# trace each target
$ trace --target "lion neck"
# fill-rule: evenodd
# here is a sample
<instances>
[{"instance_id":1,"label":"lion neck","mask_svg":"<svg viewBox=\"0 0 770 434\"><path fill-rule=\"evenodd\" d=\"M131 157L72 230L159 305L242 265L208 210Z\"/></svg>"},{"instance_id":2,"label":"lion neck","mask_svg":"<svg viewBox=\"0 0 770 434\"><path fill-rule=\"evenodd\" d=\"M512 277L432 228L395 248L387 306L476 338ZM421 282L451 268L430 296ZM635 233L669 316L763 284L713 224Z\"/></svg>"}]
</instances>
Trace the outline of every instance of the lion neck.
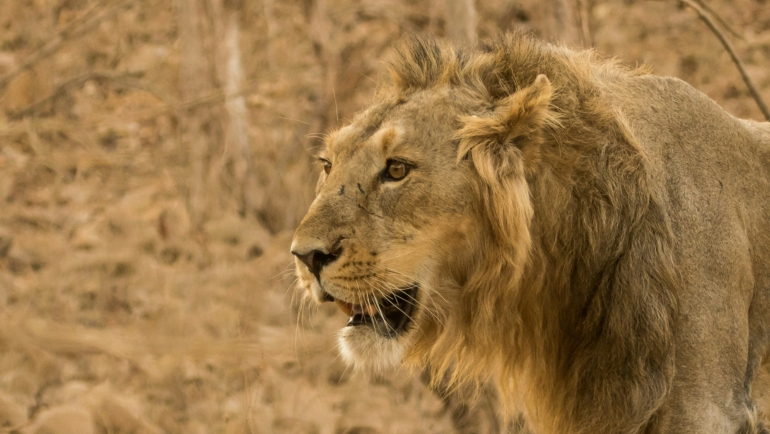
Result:
<instances>
[{"instance_id":1,"label":"lion neck","mask_svg":"<svg viewBox=\"0 0 770 434\"><path fill-rule=\"evenodd\" d=\"M578 143L557 138L544 144L536 173L527 179L534 215L529 228L531 243L523 270L509 259L516 255L493 249L481 249L459 292L461 301L457 309L457 318L430 333L419 358L430 366L436 380L448 378L455 387L476 390L490 382L496 385L502 397L503 414L512 417L522 411L546 432L567 432L577 422L556 416L580 413L582 394L576 388L565 390L565 384L576 383L576 370L587 361L580 359L578 343L596 339L606 325L606 313L599 308L610 295L612 271L629 251L634 239L656 233L666 233L649 189L643 155L623 126L618 124L586 132ZM507 249L517 248L486 240L481 245ZM586 128L575 121L571 128Z\"/></svg>"}]
</instances>

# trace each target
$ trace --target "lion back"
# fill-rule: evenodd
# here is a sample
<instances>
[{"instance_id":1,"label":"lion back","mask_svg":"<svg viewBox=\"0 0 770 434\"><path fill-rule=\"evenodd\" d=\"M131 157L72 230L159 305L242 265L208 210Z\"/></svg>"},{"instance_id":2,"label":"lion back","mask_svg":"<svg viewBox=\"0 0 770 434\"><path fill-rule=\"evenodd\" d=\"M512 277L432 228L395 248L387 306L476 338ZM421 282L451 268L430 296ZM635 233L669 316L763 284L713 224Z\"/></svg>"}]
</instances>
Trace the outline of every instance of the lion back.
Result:
<instances>
[{"instance_id":1,"label":"lion back","mask_svg":"<svg viewBox=\"0 0 770 434\"><path fill-rule=\"evenodd\" d=\"M754 412L750 396L768 391L752 390L756 374L770 348L770 123L741 120L730 115L705 95L678 79L644 76L629 78L621 91L609 92L621 116L626 121L648 160L650 186L670 221L675 263L680 282L676 291L679 312L676 321L675 347L676 371L670 398L691 411L680 411L679 416L667 415L661 422L662 426L684 427L683 414L704 414L698 410L710 405L707 396L733 397L728 403L720 403L722 414L728 414L732 420L753 426ZM725 422L713 413L698 421L687 421L695 426L712 427Z\"/></svg>"}]
</instances>

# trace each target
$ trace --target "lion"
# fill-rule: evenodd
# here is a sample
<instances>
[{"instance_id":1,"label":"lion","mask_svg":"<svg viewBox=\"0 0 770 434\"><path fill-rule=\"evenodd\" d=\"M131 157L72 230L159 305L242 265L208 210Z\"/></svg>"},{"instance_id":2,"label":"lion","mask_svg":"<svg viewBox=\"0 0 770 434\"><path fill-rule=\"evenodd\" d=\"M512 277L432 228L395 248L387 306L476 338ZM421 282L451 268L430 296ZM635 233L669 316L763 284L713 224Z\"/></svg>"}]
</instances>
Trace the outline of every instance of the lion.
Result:
<instances>
[{"instance_id":1,"label":"lion","mask_svg":"<svg viewBox=\"0 0 770 434\"><path fill-rule=\"evenodd\" d=\"M687 83L599 57L590 51L572 51L516 32L463 52L429 38L414 37L401 44L390 64L393 83L347 125L329 135L318 158L322 167L314 202L296 230L291 247L301 290L316 302L335 302L349 319L338 335L341 354L348 363L370 371L405 366L429 370L437 381L448 377L454 386L492 384L500 398L502 414L523 419L529 431L540 434L617 433L768 433L756 401L767 393L753 386L767 383L766 357L770 344L770 124L737 119Z\"/></svg>"}]
</instances>

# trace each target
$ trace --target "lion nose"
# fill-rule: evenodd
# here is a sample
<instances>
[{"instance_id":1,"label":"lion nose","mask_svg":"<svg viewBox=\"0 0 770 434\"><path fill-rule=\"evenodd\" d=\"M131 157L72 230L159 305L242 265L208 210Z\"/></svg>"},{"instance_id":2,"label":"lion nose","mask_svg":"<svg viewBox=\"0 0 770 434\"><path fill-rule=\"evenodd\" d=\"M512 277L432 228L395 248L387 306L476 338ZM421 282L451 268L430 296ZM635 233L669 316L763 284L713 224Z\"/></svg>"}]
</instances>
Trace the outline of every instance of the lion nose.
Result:
<instances>
[{"instance_id":1,"label":"lion nose","mask_svg":"<svg viewBox=\"0 0 770 434\"><path fill-rule=\"evenodd\" d=\"M318 277L323 267L335 261L340 255L342 249L337 242L328 253L318 249L315 249L308 252L303 252L292 250L292 253L306 265L311 273Z\"/></svg>"}]
</instances>

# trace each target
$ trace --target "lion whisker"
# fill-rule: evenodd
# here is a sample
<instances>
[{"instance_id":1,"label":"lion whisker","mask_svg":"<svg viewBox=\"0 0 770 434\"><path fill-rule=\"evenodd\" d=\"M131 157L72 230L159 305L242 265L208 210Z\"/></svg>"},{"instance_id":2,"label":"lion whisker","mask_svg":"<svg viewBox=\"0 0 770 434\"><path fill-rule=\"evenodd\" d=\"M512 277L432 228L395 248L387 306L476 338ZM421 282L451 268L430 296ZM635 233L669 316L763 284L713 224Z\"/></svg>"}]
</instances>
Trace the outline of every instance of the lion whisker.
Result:
<instances>
[{"instance_id":1,"label":"lion whisker","mask_svg":"<svg viewBox=\"0 0 770 434\"><path fill-rule=\"evenodd\" d=\"M391 256L386 256L382 258L381 257L381 262L385 263L385 262L393 260L409 254L413 252L414 252L415 249L408 249L406 250L397 252L399 253L399 254Z\"/></svg>"},{"instance_id":2,"label":"lion whisker","mask_svg":"<svg viewBox=\"0 0 770 434\"><path fill-rule=\"evenodd\" d=\"M393 278L405 284L410 285L415 283L416 279L407 279L398 274L393 276ZM427 305L424 304L410 295L406 294L413 301L418 305L423 308L427 308ZM392 289L400 289L396 286L387 282L384 278L374 275L379 279L389 285L392 285ZM418 285L424 288L428 288L432 290L429 285L425 285L421 282L417 281ZM430 291L426 291L426 294L433 304L436 305L435 301L434 301L430 295ZM384 270L393 272L387 269Z\"/></svg>"},{"instance_id":3,"label":"lion whisker","mask_svg":"<svg viewBox=\"0 0 770 434\"><path fill-rule=\"evenodd\" d=\"M413 317L408 314L396 305L394 305L395 308L409 319L413 323L414 323L420 333L423 332L419 324L415 321ZM383 297L386 297L388 294L384 292L382 288L374 285L366 279L364 280L376 291ZM392 329L385 319L384 314L380 311L379 306L376 302L375 304L376 308L385 323L389 325L387 326ZM396 289L398 287L392 287Z\"/></svg>"},{"instance_id":4,"label":"lion whisker","mask_svg":"<svg viewBox=\"0 0 770 434\"><path fill-rule=\"evenodd\" d=\"M370 295L373 299L367 307L367 311L369 311L369 307L373 304L374 308L380 316L385 324L388 330L394 332L395 331L390 325L387 321L378 303L377 302L374 294L368 294L369 297ZM382 292L372 285L365 278L365 282L367 282L372 289L381 293Z\"/></svg>"},{"instance_id":5,"label":"lion whisker","mask_svg":"<svg viewBox=\"0 0 770 434\"><path fill-rule=\"evenodd\" d=\"M295 262L292 260L286 267L277 273L268 280L272 280L278 277L282 277L287 274L296 272L295 271Z\"/></svg>"},{"instance_id":6,"label":"lion whisker","mask_svg":"<svg viewBox=\"0 0 770 434\"><path fill-rule=\"evenodd\" d=\"M394 332L396 331L390 325L386 319L383 312L382 311L379 304L375 299L374 303L375 309L379 315L382 319L386 326L389 331ZM374 296L374 294L371 295Z\"/></svg>"},{"instance_id":7,"label":"lion whisker","mask_svg":"<svg viewBox=\"0 0 770 434\"><path fill-rule=\"evenodd\" d=\"M374 302L375 309L378 313L387 327L390 331L394 331L392 327L390 325L385 318L384 314L380 309L379 305L376 301L376 298ZM380 295L384 295L381 289L378 288L366 279L363 280L373 289L373 290L378 292ZM374 294L370 295L374 296Z\"/></svg>"},{"instance_id":8,"label":"lion whisker","mask_svg":"<svg viewBox=\"0 0 770 434\"><path fill-rule=\"evenodd\" d=\"M443 295L429 284L425 282L419 280L400 272L387 267L385 267L384 270L395 275L395 278L399 278L403 279L406 284L411 284L417 281L421 287L427 289L426 293L430 297L432 292L441 297L442 301L448 304L449 302Z\"/></svg>"},{"instance_id":9,"label":"lion whisker","mask_svg":"<svg viewBox=\"0 0 770 434\"><path fill-rule=\"evenodd\" d=\"M295 355L299 355L299 348L298 350L299 342L300 338L304 341L305 337L304 336L300 337L301 333L304 333L305 309L307 305L307 294L305 293L299 301L297 305L298 307L294 339L294 345ZM296 292L292 297L292 306L294 303L294 297L296 296Z\"/></svg>"},{"instance_id":10,"label":"lion whisker","mask_svg":"<svg viewBox=\"0 0 770 434\"><path fill-rule=\"evenodd\" d=\"M409 298L412 302L422 310L426 311L426 313L432 317L443 326L444 326L442 319L438 317L434 310L429 308L429 306L412 296L407 293L404 293L405 296ZM381 277L374 275L373 277L379 280L383 284L387 286L386 289L394 290L398 290L400 288L388 282ZM435 301L433 304L435 305Z\"/></svg>"}]
</instances>

